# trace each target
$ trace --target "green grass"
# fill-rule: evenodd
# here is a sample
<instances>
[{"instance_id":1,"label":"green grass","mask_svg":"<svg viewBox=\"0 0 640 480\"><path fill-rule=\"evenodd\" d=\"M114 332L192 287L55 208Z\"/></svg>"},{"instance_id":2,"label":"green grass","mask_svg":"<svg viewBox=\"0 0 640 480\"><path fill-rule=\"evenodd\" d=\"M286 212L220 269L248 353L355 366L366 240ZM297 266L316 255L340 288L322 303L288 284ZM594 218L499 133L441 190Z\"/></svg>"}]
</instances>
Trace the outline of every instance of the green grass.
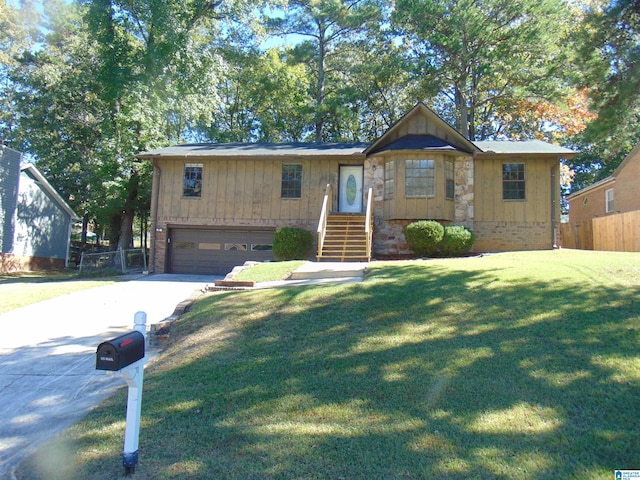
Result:
<instances>
[{"instance_id":1,"label":"green grass","mask_svg":"<svg viewBox=\"0 0 640 480\"><path fill-rule=\"evenodd\" d=\"M234 276L233 280L238 281L268 282L273 281L284 280L288 278L292 272L305 263L305 261L283 261L281 262L270 262L260 263L241 270L238 274Z\"/></svg>"},{"instance_id":2,"label":"green grass","mask_svg":"<svg viewBox=\"0 0 640 480\"><path fill-rule=\"evenodd\" d=\"M404 262L372 262L365 282L326 286L216 293L201 300L172 328L173 343L160 360L149 367L145 381L138 479L557 479L611 479L615 468L640 468L640 254L564 251L501 254L474 258ZM34 456L16 473L19 479L113 479L121 477L125 395L124 389Z\"/></svg>"},{"instance_id":3,"label":"green grass","mask_svg":"<svg viewBox=\"0 0 640 480\"><path fill-rule=\"evenodd\" d=\"M67 272L47 271L45 272L30 272L15 274L0 275L0 314L59 296L82 290L106 285L118 281L118 278L81 280L76 272Z\"/></svg>"}]
</instances>

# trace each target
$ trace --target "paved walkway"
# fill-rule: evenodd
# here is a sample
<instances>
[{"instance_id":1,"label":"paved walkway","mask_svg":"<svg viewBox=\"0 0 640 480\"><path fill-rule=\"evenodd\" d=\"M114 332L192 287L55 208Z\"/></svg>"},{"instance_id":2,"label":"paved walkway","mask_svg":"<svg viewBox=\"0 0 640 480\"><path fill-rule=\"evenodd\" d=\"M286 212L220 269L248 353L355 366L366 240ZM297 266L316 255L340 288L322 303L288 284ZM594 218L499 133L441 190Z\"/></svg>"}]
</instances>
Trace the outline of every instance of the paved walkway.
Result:
<instances>
[{"instance_id":1,"label":"paved walkway","mask_svg":"<svg viewBox=\"0 0 640 480\"><path fill-rule=\"evenodd\" d=\"M20 462L39 446L78 420L117 388L125 385L124 380L95 370L95 352L99 343L132 328L135 312L146 311L148 325L159 322L172 315L176 306L218 278L208 276L169 275L139 276L132 280L69 294L0 315L0 427L0 479L13 479L13 471Z\"/></svg>"}]
</instances>

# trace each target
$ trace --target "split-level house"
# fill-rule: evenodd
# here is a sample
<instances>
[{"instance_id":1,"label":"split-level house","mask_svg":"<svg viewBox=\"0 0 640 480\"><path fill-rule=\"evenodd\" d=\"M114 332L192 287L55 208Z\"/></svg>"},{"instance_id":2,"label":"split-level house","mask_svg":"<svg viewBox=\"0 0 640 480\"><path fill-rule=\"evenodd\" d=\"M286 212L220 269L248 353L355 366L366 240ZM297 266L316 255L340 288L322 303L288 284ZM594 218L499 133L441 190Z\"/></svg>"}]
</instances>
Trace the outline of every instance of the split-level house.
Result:
<instances>
[{"instance_id":1,"label":"split-level house","mask_svg":"<svg viewBox=\"0 0 640 480\"><path fill-rule=\"evenodd\" d=\"M560 211L559 160L576 155L574 151L539 141L503 141L471 142L421 102L373 143L187 144L140 153L138 157L152 162L154 169L151 210L153 233L150 269L156 272L224 274L248 260L264 261L273 259L272 247L275 229L286 226L303 228L312 232L316 241L314 256L317 260L348 261L367 261L373 258L398 258L411 254L404 237L404 228L412 221L430 219L446 224L464 225L475 231L475 252L546 249L555 247Z\"/></svg>"},{"instance_id":2,"label":"split-level house","mask_svg":"<svg viewBox=\"0 0 640 480\"><path fill-rule=\"evenodd\" d=\"M596 218L616 214L640 210L640 143L638 143L618 167L611 176L573 193L567 197L569 204L569 217L571 223L580 223Z\"/></svg>"},{"instance_id":3,"label":"split-level house","mask_svg":"<svg viewBox=\"0 0 640 480\"><path fill-rule=\"evenodd\" d=\"M54 268L63 268L68 265L71 228L73 224L79 217L56 191L33 163L22 162L22 153L0 144L0 272Z\"/></svg>"}]
</instances>

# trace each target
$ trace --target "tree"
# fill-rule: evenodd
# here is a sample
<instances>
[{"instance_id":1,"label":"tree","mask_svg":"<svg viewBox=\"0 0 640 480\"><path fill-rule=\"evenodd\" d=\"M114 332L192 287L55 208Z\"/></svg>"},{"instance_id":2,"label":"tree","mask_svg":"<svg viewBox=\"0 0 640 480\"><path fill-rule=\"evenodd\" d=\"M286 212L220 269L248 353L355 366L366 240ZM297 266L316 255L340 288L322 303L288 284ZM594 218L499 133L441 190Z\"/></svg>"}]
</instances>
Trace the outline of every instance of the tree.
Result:
<instances>
[{"instance_id":1,"label":"tree","mask_svg":"<svg viewBox=\"0 0 640 480\"><path fill-rule=\"evenodd\" d=\"M582 2L576 8L582 19L572 37L574 42L576 70L574 81L579 88L589 86L591 109L598 114L583 132L571 139L572 145L582 152L569 163L576 174L573 190L583 188L612 174L631 150L640 140L640 2L636 0L627 1L613 0Z\"/></svg>"},{"instance_id":2,"label":"tree","mask_svg":"<svg viewBox=\"0 0 640 480\"><path fill-rule=\"evenodd\" d=\"M223 54L225 75L221 77L218 89L220 101L216 107L215 123L197 125L197 137L203 140L221 142L269 142L302 141L308 133L312 120L312 113L307 92L309 79L304 65L295 62L289 63L290 50L273 48L263 52L251 49L245 52L235 49L225 49Z\"/></svg>"},{"instance_id":3,"label":"tree","mask_svg":"<svg viewBox=\"0 0 640 480\"><path fill-rule=\"evenodd\" d=\"M269 30L277 35L296 35L307 39L296 45L293 53L297 56L298 60L307 64L315 79L315 83L311 89L314 102L315 117L314 135L315 141L324 141L328 139L326 128L329 120L336 121L338 117L335 110L330 114L330 108L336 105L330 101L335 89L340 83L340 72L346 71L354 60L351 48L359 38L370 28L378 27L381 20L381 9L377 0L290 0L285 17L269 18L267 24Z\"/></svg>"},{"instance_id":4,"label":"tree","mask_svg":"<svg viewBox=\"0 0 640 480\"><path fill-rule=\"evenodd\" d=\"M248 83L250 96L252 100L251 110L254 112L258 126L258 141L264 142L297 141L303 140L309 130L312 120L312 112L308 101L307 88L309 81L306 69L300 64L288 64L287 59L291 53L290 49L279 51L275 49L270 49L257 59L256 64L249 70L253 80Z\"/></svg>"},{"instance_id":5,"label":"tree","mask_svg":"<svg viewBox=\"0 0 640 480\"><path fill-rule=\"evenodd\" d=\"M52 183L66 194L74 208L80 206L89 219L107 227L112 246L129 247L132 243L132 226L136 213L148 214L149 198L141 198L140 193L149 191L151 165L135 160L135 153L190 137L196 125L211 123L218 103L218 80L222 64L218 49L232 29L219 25L221 21L251 16L255 4L241 0L230 2L195 0L191 2L168 2L161 0L87 0L82 3L70 4L63 0L53 0L44 4L47 23L43 28L46 33L37 49L24 48L19 62L11 72L12 83L11 97L18 107L10 118L19 129L18 137L24 148L52 178Z\"/></svg>"},{"instance_id":6,"label":"tree","mask_svg":"<svg viewBox=\"0 0 640 480\"><path fill-rule=\"evenodd\" d=\"M398 0L392 19L406 45L411 60L415 65L414 74L422 80L427 97L435 88L440 96L435 103L440 103L443 117L454 120L461 133L472 140L493 137L502 121L499 116L505 105L513 105L524 99L535 102L558 100L558 86L563 84L558 77L564 58L562 48L570 17L569 12L562 3L555 0L490 0L479 2L472 0Z\"/></svg>"},{"instance_id":7,"label":"tree","mask_svg":"<svg viewBox=\"0 0 640 480\"><path fill-rule=\"evenodd\" d=\"M381 136L421 99L419 82L411 76L410 67L403 55L402 49L393 41L388 32L378 31L378 38L373 31L359 48L359 61L352 66L340 92L343 104L351 106L355 117L351 140L373 141Z\"/></svg>"},{"instance_id":8,"label":"tree","mask_svg":"<svg viewBox=\"0 0 640 480\"><path fill-rule=\"evenodd\" d=\"M11 77L11 73L18 64L17 58L23 51L31 48L40 38L41 34L36 27L39 17L38 13L27 7L21 9L8 5L5 0L0 0L0 140L10 143L16 142L15 133L17 123L15 112L15 89Z\"/></svg>"},{"instance_id":9,"label":"tree","mask_svg":"<svg viewBox=\"0 0 640 480\"><path fill-rule=\"evenodd\" d=\"M81 17L77 6L60 1L51 0L45 8L55 10L56 15L47 15L48 22L44 26L47 33L41 40L44 47L34 51L25 48L10 69L11 85L3 91L13 98L12 123L17 126L13 135L21 150L28 153L36 160L41 171L76 211L84 213L85 227L93 213L103 207L98 198L103 177L109 178L111 172L105 172L96 151L102 135L102 123L106 108L97 95L101 87L96 81L93 73L95 66L95 50L85 33L81 29Z\"/></svg>"},{"instance_id":10,"label":"tree","mask_svg":"<svg viewBox=\"0 0 640 480\"><path fill-rule=\"evenodd\" d=\"M596 140L608 137L612 131L626 126L630 117L637 116L640 103L640 0L611 0L608 5L582 6L585 13L580 27L576 33L575 40L579 50L576 60L584 74L579 80L584 84L591 85L591 97L599 118L591 124L588 133L589 138Z\"/></svg>"},{"instance_id":11,"label":"tree","mask_svg":"<svg viewBox=\"0 0 640 480\"><path fill-rule=\"evenodd\" d=\"M588 90L579 90L566 87L563 92L564 100L560 102L549 101L542 99L533 99L523 98L513 103L502 103L496 106L496 127L494 135L499 136L507 136L512 139L539 139L554 143L566 144L586 129L588 124L597 118L597 114L591 110L588 95Z\"/></svg>"}]
</instances>

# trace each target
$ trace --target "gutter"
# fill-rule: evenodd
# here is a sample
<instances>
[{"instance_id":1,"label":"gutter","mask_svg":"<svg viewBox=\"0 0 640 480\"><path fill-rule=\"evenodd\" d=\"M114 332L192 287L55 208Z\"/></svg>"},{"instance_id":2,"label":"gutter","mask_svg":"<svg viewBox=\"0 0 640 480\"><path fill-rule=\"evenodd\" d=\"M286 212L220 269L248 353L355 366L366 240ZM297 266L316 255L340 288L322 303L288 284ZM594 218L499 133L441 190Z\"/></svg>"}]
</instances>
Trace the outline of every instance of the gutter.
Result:
<instances>
[{"instance_id":1,"label":"gutter","mask_svg":"<svg viewBox=\"0 0 640 480\"><path fill-rule=\"evenodd\" d=\"M609 183L615 183L616 176L609 176L599 181L581 189L573 193L566 197L566 200L570 201L599 187L601 187Z\"/></svg>"}]
</instances>

